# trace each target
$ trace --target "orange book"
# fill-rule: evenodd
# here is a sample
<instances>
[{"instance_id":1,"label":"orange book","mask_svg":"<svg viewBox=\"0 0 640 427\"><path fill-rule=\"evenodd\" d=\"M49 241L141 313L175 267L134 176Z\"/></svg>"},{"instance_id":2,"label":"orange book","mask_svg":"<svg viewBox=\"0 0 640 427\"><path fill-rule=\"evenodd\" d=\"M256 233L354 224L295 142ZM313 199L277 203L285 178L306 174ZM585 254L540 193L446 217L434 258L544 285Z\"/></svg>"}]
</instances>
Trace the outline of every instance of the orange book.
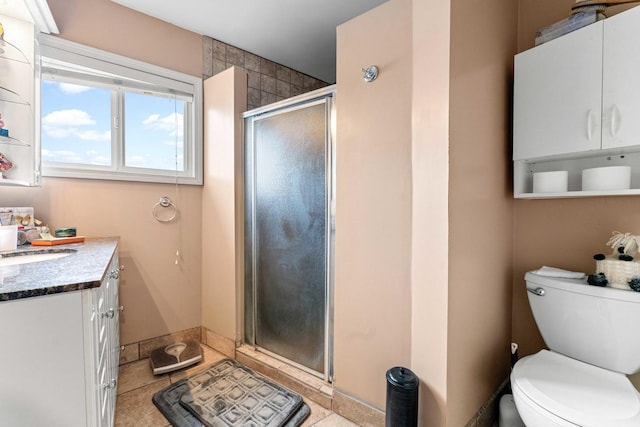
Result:
<instances>
[{"instance_id":1,"label":"orange book","mask_svg":"<svg viewBox=\"0 0 640 427\"><path fill-rule=\"evenodd\" d=\"M65 244L74 243L84 242L85 238L82 236L78 236L74 237L65 237L46 239L35 239L30 243L34 246L49 246Z\"/></svg>"}]
</instances>

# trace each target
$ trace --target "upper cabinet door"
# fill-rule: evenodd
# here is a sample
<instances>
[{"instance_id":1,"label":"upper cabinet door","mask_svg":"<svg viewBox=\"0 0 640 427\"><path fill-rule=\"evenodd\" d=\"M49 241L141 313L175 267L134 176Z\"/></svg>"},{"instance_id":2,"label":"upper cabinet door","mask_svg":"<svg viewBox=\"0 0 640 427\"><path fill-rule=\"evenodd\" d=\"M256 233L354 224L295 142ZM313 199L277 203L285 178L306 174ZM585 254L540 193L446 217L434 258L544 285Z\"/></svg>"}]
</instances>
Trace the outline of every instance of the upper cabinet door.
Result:
<instances>
[{"instance_id":1,"label":"upper cabinet door","mask_svg":"<svg viewBox=\"0 0 640 427\"><path fill-rule=\"evenodd\" d=\"M603 89L603 99L602 104L603 112L602 149L610 148L640 145L640 7L637 7L607 19L604 23Z\"/></svg>"},{"instance_id":2,"label":"upper cabinet door","mask_svg":"<svg viewBox=\"0 0 640 427\"><path fill-rule=\"evenodd\" d=\"M514 97L514 160L530 159L555 155L601 149L601 107L603 23L597 22L586 27L515 56Z\"/></svg>"},{"instance_id":3,"label":"upper cabinet door","mask_svg":"<svg viewBox=\"0 0 640 427\"><path fill-rule=\"evenodd\" d=\"M36 131L36 120L39 120L39 110L36 96L37 70L35 62L35 32L33 24L6 16L0 15L0 22L3 28L3 36L0 42L0 185L16 185L33 186L39 184L39 136Z\"/></svg>"}]
</instances>

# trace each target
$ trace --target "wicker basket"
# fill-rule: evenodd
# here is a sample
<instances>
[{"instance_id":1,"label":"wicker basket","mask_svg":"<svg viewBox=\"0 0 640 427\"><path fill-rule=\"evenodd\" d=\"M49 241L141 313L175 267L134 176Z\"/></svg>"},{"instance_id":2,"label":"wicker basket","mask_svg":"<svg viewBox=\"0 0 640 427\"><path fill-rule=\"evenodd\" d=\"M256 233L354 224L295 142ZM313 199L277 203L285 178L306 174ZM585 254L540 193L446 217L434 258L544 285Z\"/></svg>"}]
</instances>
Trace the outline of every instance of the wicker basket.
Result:
<instances>
[{"instance_id":1,"label":"wicker basket","mask_svg":"<svg viewBox=\"0 0 640 427\"><path fill-rule=\"evenodd\" d=\"M640 262L634 261L621 261L617 259L608 257L604 260L596 261L596 273L604 273L608 280L610 286L615 288L629 290L628 281L633 278L640 277Z\"/></svg>"}]
</instances>

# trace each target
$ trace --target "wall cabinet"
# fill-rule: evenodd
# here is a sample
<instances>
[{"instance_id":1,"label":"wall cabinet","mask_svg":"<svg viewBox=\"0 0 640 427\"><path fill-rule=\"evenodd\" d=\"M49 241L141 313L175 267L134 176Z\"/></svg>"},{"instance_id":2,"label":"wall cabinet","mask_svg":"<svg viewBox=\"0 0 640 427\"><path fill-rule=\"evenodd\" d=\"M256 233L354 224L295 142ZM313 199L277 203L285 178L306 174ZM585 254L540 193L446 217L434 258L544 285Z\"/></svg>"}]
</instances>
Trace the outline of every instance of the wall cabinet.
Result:
<instances>
[{"instance_id":1,"label":"wall cabinet","mask_svg":"<svg viewBox=\"0 0 640 427\"><path fill-rule=\"evenodd\" d=\"M12 163L14 167L2 172L0 184L39 186L40 153L39 140L39 111L36 94L39 83L38 67L35 61L37 47L36 42L34 25L28 22L0 15L0 21L3 25L4 35L0 43L0 152L4 160Z\"/></svg>"},{"instance_id":2,"label":"wall cabinet","mask_svg":"<svg viewBox=\"0 0 640 427\"><path fill-rule=\"evenodd\" d=\"M640 15L639 7L593 24L515 56L514 95L514 192L516 197L563 197L620 194L640 194L640 179L636 175L640 169L640 120L636 119L640 114ZM612 165L632 165L632 189L615 192L582 192L580 182L581 169ZM569 193L532 195L532 172L554 170L559 167L569 171Z\"/></svg>"},{"instance_id":3,"label":"wall cabinet","mask_svg":"<svg viewBox=\"0 0 640 427\"><path fill-rule=\"evenodd\" d=\"M0 374L0 411L3 426L113 427L117 385L119 354L118 257L115 253L101 287L16 300L0 303L0 340L3 350L0 354L0 365L4 368Z\"/></svg>"}]
</instances>

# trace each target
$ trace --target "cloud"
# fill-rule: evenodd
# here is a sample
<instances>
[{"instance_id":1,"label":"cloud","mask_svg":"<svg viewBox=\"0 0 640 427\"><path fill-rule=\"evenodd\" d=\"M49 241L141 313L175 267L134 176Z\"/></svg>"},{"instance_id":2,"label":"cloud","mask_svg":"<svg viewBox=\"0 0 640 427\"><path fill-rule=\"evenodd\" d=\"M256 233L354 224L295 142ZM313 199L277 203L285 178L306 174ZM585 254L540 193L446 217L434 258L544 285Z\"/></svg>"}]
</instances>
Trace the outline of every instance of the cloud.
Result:
<instances>
[{"instance_id":1,"label":"cloud","mask_svg":"<svg viewBox=\"0 0 640 427\"><path fill-rule=\"evenodd\" d=\"M108 141L112 138L110 130L100 132L94 129L86 129L80 128L86 126L95 126L96 122L86 111L74 109L68 110L60 110L49 113L42 120L42 129L47 136L58 139L73 137L86 141Z\"/></svg>"},{"instance_id":2,"label":"cloud","mask_svg":"<svg viewBox=\"0 0 640 427\"><path fill-rule=\"evenodd\" d=\"M43 125L56 126L78 126L95 125L96 121L85 111L74 109L68 110L60 110L52 112L46 115L42 120Z\"/></svg>"},{"instance_id":3,"label":"cloud","mask_svg":"<svg viewBox=\"0 0 640 427\"><path fill-rule=\"evenodd\" d=\"M88 130L86 131L77 131L73 134L79 138L83 140L96 141L107 141L111 140L111 134L110 130L102 132L98 132L95 130Z\"/></svg>"},{"instance_id":4,"label":"cloud","mask_svg":"<svg viewBox=\"0 0 640 427\"><path fill-rule=\"evenodd\" d=\"M107 166L111 164L111 161L110 157L102 155L94 150L87 151L83 153L71 150L50 150L42 148L41 153L44 160L54 162L87 164Z\"/></svg>"},{"instance_id":5,"label":"cloud","mask_svg":"<svg viewBox=\"0 0 640 427\"><path fill-rule=\"evenodd\" d=\"M173 113L161 118L159 114L152 114L142 122L147 130L156 131L169 132L169 136L183 136L184 121L183 114L179 113Z\"/></svg>"},{"instance_id":6,"label":"cloud","mask_svg":"<svg viewBox=\"0 0 640 427\"><path fill-rule=\"evenodd\" d=\"M72 95L82 93L92 89L91 87L77 85L73 84L65 83L59 83L59 87L63 93Z\"/></svg>"}]
</instances>

